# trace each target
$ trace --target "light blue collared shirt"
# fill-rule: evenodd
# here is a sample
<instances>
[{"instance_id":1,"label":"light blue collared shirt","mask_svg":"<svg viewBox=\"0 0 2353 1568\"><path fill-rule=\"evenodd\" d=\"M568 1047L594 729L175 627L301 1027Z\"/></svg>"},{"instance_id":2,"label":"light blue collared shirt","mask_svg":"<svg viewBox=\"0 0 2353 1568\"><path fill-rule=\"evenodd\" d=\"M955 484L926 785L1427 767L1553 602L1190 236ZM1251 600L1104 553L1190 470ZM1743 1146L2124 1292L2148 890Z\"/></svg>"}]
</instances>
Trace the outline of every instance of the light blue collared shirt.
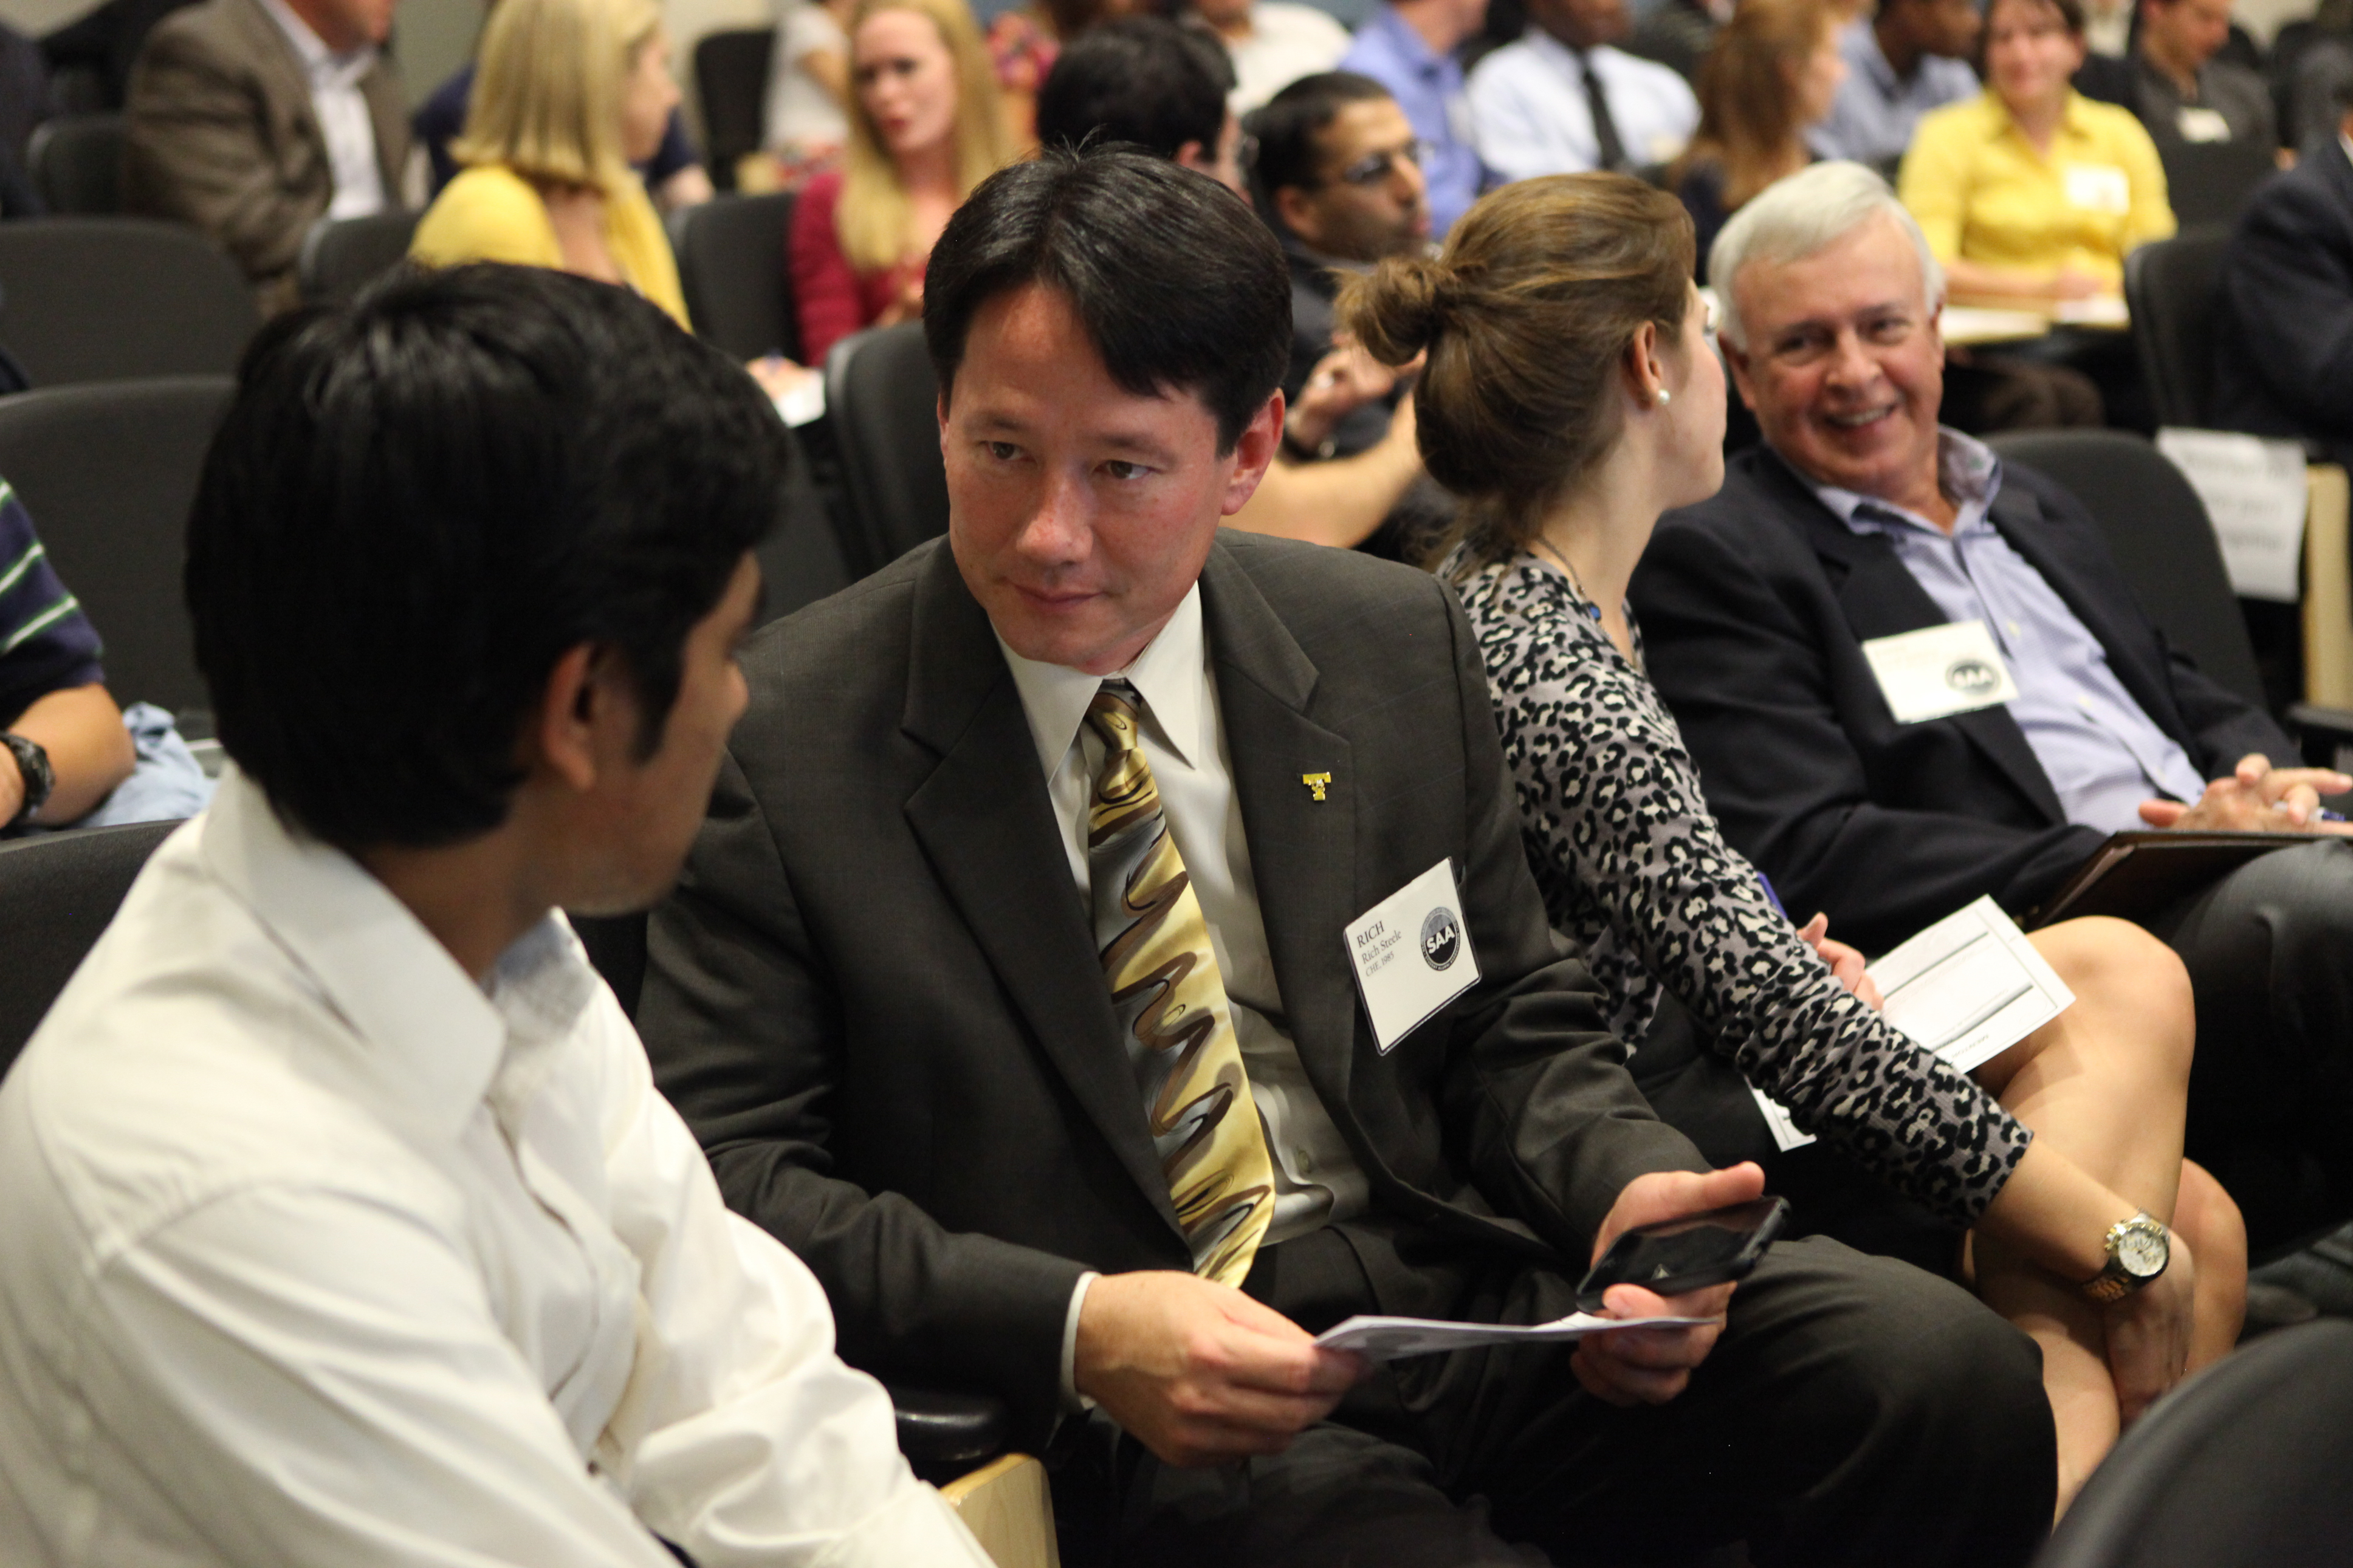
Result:
<instances>
[{"instance_id":1,"label":"light blue collared shirt","mask_svg":"<svg viewBox=\"0 0 2353 1568\"><path fill-rule=\"evenodd\" d=\"M1984 444L1948 428L1939 431L1940 486L1959 508L1950 536L1928 520L1874 498L1825 485L1810 485L1816 494L1854 533L1884 537L1912 576L1951 622L1983 621L2006 661L2021 695L2006 705L2055 790L2067 821L2106 832L2145 827L2136 807L2156 795L2194 803L2205 784L2187 753L2150 720L2112 669L2102 647L2041 574L2005 540L1987 515L2002 481L2000 460Z\"/></svg>"},{"instance_id":2,"label":"light blue collared shirt","mask_svg":"<svg viewBox=\"0 0 2353 1568\"><path fill-rule=\"evenodd\" d=\"M1899 159L1908 148L1920 118L1931 110L1977 95L1980 89L1977 74L1961 59L1935 56L1923 57L1910 79L1899 78L1881 48L1869 17L1851 22L1841 37L1841 49L1849 69L1828 117L1808 133L1808 142L1820 157L1882 164Z\"/></svg>"},{"instance_id":3,"label":"light blue collared shirt","mask_svg":"<svg viewBox=\"0 0 2353 1568\"><path fill-rule=\"evenodd\" d=\"M1338 68L1364 74L1388 88L1418 135L1432 148L1423 167L1434 237L1440 237L1480 195L1487 175L1475 150L1463 70L1456 56L1439 53L1389 5L1386 5L1360 29Z\"/></svg>"}]
</instances>

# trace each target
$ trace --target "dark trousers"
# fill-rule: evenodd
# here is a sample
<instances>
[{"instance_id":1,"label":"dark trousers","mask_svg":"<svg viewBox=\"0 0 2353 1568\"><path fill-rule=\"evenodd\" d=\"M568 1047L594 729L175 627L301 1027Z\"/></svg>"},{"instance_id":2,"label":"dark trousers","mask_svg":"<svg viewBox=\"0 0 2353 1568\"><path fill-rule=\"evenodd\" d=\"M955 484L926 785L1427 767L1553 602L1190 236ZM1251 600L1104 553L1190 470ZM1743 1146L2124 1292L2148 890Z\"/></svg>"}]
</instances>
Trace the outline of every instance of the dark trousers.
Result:
<instances>
[{"instance_id":1,"label":"dark trousers","mask_svg":"<svg viewBox=\"0 0 2353 1568\"><path fill-rule=\"evenodd\" d=\"M1058 1510L1093 1494L1104 1510L1093 1524L1064 1531L1066 1561L1238 1568L1244 1565L1620 1563L1676 1558L1743 1539L1756 1564L1992 1565L2023 1563L2045 1532L2053 1501L2056 1447L2034 1345L1956 1286L1918 1269L1819 1237L1778 1245L1736 1295L1725 1331L1681 1397L1624 1410L1593 1398L1574 1380L1567 1346L1501 1347L1391 1362L1282 1455L1211 1469L1179 1470L1161 1464L1101 1418L1066 1436L1085 1455L1057 1467ZM1476 1321L1535 1323L1573 1311L1574 1279L1511 1257L1476 1255L1368 1226L1338 1226L1266 1250L1247 1288L1312 1331L1356 1310L1406 1310ZM1390 1289L1402 1265L1423 1299L1399 1303Z\"/></svg>"},{"instance_id":2,"label":"dark trousers","mask_svg":"<svg viewBox=\"0 0 2353 1568\"><path fill-rule=\"evenodd\" d=\"M2329 837L2253 860L2145 924L2183 958L2196 995L2197 1041L2189 1100L2186 1152L2211 1169L2242 1208L2253 1250L2276 1252L2340 1223L2353 1212L2353 844Z\"/></svg>"}]
</instances>

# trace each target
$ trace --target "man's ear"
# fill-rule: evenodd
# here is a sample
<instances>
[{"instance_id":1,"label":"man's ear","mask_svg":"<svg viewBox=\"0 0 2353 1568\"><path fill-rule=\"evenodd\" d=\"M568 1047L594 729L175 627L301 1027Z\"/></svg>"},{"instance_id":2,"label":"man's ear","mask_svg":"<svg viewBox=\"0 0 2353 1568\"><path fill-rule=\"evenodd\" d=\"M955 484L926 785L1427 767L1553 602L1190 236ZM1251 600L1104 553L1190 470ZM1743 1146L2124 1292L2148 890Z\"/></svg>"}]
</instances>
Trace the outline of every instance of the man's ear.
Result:
<instances>
[{"instance_id":1,"label":"man's ear","mask_svg":"<svg viewBox=\"0 0 2353 1568\"><path fill-rule=\"evenodd\" d=\"M1298 187L1286 186L1271 191L1271 198L1277 216L1290 231L1311 247L1320 245L1322 226L1318 220L1317 210L1305 191Z\"/></svg>"},{"instance_id":2,"label":"man's ear","mask_svg":"<svg viewBox=\"0 0 2353 1568\"><path fill-rule=\"evenodd\" d=\"M1188 140L1181 144L1175 153L1173 161L1179 165L1198 173L1214 177L1213 156L1199 140Z\"/></svg>"},{"instance_id":3,"label":"man's ear","mask_svg":"<svg viewBox=\"0 0 2353 1568\"><path fill-rule=\"evenodd\" d=\"M1727 368L1743 404L1753 412L1757 408L1757 401L1752 388L1749 361L1743 348L1727 337L1719 335L1718 342Z\"/></svg>"},{"instance_id":4,"label":"man's ear","mask_svg":"<svg viewBox=\"0 0 2353 1568\"><path fill-rule=\"evenodd\" d=\"M1235 466L1221 503L1221 515L1231 517L1246 505L1262 480L1280 447L1286 416L1285 395L1278 388L1239 435L1234 450Z\"/></svg>"},{"instance_id":5,"label":"man's ear","mask_svg":"<svg viewBox=\"0 0 2353 1568\"><path fill-rule=\"evenodd\" d=\"M600 758L597 731L611 716L607 711L614 697L599 672L600 661L596 645L582 643L565 650L554 666L537 706L523 762L527 771L547 770L575 792L585 793L596 785Z\"/></svg>"}]
</instances>

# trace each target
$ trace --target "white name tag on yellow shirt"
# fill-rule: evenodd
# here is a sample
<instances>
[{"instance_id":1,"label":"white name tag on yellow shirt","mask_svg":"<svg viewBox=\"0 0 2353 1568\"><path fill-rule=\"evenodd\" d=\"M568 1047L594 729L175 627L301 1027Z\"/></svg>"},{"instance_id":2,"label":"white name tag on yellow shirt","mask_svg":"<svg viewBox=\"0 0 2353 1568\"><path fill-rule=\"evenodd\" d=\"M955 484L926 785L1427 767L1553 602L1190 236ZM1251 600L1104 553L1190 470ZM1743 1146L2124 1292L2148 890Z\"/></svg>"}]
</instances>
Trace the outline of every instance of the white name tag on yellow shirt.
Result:
<instances>
[{"instance_id":1,"label":"white name tag on yellow shirt","mask_svg":"<svg viewBox=\"0 0 2353 1568\"><path fill-rule=\"evenodd\" d=\"M2066 199L2072 206L2089 211L2119 215L2130 212L2130 183L2125 170L2115 165L2069 164L2063 171Z\"/></svg>"},{"instance_id":2,"label":"white name tag on yellow shirt","mask_svg":"<svg viewBox=\"0 0 2353 1568\"><path fill-rule=\"evenodd\" d=\"M1865 641L1861 646L1897 723L1910 724L1993 706L2016 699L2019 691L1984 621L1973 619Z\"/></svg>"},{"instance_id":3,"label":"white name tag on yellow shirt","mask_svg":"<svg viewBox=\"0 0 2353 1568\"><path fill-rule=\"evenodd\" d=\"M1385 1056L1408 1034L1475 984L1481 978L1461 911L1460 893L1451 861L1442 860L1345 927L1345 939L1379 1052Z\"/></svg>"}]
</instances>

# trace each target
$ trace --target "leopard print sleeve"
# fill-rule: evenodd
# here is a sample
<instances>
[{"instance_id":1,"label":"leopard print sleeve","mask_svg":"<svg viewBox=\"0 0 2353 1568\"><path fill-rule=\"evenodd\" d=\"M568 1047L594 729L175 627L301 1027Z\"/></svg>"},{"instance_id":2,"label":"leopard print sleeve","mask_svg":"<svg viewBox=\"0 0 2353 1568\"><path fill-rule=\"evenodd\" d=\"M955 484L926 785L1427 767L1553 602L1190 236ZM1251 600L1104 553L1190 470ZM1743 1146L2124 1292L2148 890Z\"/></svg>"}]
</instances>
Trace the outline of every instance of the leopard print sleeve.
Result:
<instances>
[{"instance_id":1,"label":"leopard print sleeve","mask_svg":"<svg viewBox=\"0 0 2353 1568\"><path fill-rule=\"evenodd\" d=\"M1844 1150L1901 1193L1962 1224L1973 1224L2013 1172L2032 1134L1976 1083L1910 1040L1847 992L1767 900L1757 871L1722 839L1675 722L1638 664L1621 655L1565 575L1525 555L1467 574L1452 573L1477 633L1523 819L1524 840L1555 925L1587 946L1592 969L1614 1002L1613 1024L1630 1040L1648 1029L1662 985L1682 998L1751 1083L1787 1106L1797 1124Z\"/></svg>"}]
</instances>

